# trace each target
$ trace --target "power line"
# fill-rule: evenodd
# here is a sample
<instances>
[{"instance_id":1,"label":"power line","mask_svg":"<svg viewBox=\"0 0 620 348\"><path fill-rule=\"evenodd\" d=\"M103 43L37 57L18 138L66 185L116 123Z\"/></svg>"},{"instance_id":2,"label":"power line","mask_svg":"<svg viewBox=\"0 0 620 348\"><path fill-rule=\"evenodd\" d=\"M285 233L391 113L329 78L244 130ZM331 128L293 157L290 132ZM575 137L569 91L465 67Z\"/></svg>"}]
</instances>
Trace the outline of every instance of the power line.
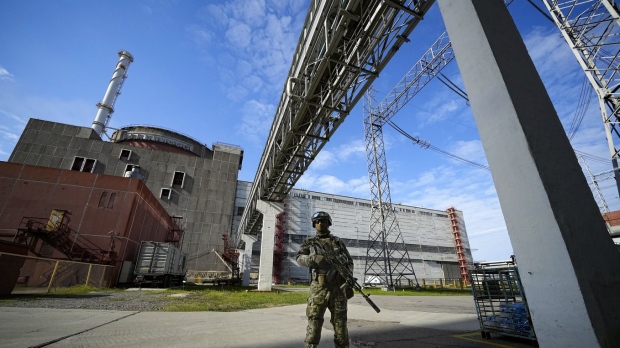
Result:
<instances>
[{"instance_id":1,"label":"power line","mask_svg":"<svg viewBox=\"0 0 620 348\"><path fill-rule=\"evenodd\" d=\"M567 133L569 140L572 140L579 128L581 124L589 106L591 99L590 97L593 92L590 88L589 83L586 76L584 76L579 99L578 104L569 129Z\"/></svg>"},{"instance_id":2,"label":"power line","mask_svg":"<svg viewBox=\"0 0 620 348\"><path fill-rule=\"evenodd\" d=\"M468 94L467 96L466 92L461 89L442 73L438 74L440 75L436 75L436 78L440 81L450 89L469 103Z\"/></svg>"},{"instance_id":3,"label":"power line","mask_svg":"<svg viewBox=\"0 0 620 348\"><path fill-rule=\"evenodd\" d=\"M405 131L390 120L386 123L398 132L404 136L411 140L416 144L420 146L425 149L430 149L445 156L449 157L455 160L460 161L464 163L472 165L476 167L490 171L489 167L466 159L458 156L449 152L432 145L428 142L412 136Z\"/></svg>"},{"instance_id":4,"label":"power line","mask_svg":"<svg viewBox=\"0 0 620 348\"><path fill-rule=\"evenodd\" d=\"M593 155L589 154L585 152L574 149L574 152L578 155L580 155L587 159L591 161L608 164L609 163L609 159Z\"/></svg>"}]
</instances>

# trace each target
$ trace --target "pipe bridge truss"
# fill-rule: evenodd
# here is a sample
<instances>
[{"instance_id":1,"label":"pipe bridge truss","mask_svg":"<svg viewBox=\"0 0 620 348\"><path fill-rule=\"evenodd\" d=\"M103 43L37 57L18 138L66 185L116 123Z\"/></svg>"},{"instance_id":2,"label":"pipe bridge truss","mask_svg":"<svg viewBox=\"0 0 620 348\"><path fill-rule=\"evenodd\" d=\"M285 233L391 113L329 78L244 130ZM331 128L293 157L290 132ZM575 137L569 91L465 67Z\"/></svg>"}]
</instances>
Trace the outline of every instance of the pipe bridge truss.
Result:
<instances>
[{"instance_id":1,"label":"pipe bridge truss","mask_svg":"<svg viewBox=\"0 0 620 348\"><path fill-rule=\"evenodd\" d=\"M370 1L350 0L312 0L268 137L237 233L232 239L233 245L239 245L243 233L256 234L261 224L262 217L256 208L258 200L282 201L369 87L400 47L409 41L408 37L430 8L435 0L374 0Z\"/></svg>"},{"instance_id":2,"label":"pipe bridge truss","mask_svg":"<svg viewBox=\"0 0 620 348\"><path fill-rule=\"evenodd\" d=\"M598 98L613 168L616 172L615 178L620 193L620 176L618 172L618 165L620 134L620 18L618 5L612 0L575 0L571 1L543 0L543 2L564 38L569 45L595 91Z\"/></svg>"}]
</instances>

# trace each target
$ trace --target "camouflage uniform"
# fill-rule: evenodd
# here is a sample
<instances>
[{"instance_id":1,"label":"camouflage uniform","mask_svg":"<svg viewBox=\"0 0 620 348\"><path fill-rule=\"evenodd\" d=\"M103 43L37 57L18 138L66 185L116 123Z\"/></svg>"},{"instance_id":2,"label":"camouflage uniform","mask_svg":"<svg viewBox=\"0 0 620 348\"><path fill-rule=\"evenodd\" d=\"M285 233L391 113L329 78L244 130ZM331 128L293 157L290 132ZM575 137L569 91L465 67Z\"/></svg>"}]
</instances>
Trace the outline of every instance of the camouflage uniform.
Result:
<instances>
[{"instance_id":1,"label":"camouflage uniform","mask_svg":"<svg viewBox=\"0 0 620 348\"><path fill-rule=\"evenodd\" d=\"M336 255L344 254L349 261L351 269L353 268L353 261L343 242L338 238L330 235L328 230L327 233L307 238L301 247L296 257L299 264L310 268L311 282L306 312L308 319L307 331L305 341L307 347L317 347L320 339L325 310L329 309L331 313L331 323L334 328L334 339L336 348L342 348L349 347L349 342L347 326L347 295L341 286L346 282L326 261L316 262L315 255L320 255L316 247L312 245L312 241L321 243L334 251ZM349 288L350 296L352 296L352 289Z\"/></svg>"}]
</instances>

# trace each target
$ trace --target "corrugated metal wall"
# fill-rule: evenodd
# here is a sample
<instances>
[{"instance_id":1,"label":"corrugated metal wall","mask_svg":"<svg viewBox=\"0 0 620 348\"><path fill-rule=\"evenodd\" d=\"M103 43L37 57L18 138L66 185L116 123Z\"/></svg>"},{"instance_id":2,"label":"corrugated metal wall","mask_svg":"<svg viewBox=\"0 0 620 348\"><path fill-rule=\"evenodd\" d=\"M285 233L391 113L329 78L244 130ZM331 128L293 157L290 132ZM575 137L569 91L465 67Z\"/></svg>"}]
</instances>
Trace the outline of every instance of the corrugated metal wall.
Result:
<instances>
[{"instance_id":1,"label":"corrugated metal wall","mask_svg":"<svg viewBox=\"0 0 620 348\"><path fill-rule=\"evenodd\" d=\"M331 215L333 222L331 230L334 235L344 240L354 260L354 272L358 279L363 279L371 213L369 200L348 197L310 191L293 189L285 201L286 223L285 242L286 258L282 266L283 271L282 279L296 278L308 279L308 271L306 267L300 267L295 260L295 256L304 239L315 234L310 221L312 214L317 211L326 211ZM420 279L459 278L457 257L450 219L446 211L437 210L394 204L401 232L409 253L416 275ZM240 181L238 183L236 207L244 207L251 183ZM468 260L471 265L471 254L462 212L457 211L462 232L462 239L467 251ZM260 252L260 242L253 245L253 272L257 272ZM238 226L238 216L234 227ZM456 267L456 274L452 266Z\"/></svg>"}]
</instances>

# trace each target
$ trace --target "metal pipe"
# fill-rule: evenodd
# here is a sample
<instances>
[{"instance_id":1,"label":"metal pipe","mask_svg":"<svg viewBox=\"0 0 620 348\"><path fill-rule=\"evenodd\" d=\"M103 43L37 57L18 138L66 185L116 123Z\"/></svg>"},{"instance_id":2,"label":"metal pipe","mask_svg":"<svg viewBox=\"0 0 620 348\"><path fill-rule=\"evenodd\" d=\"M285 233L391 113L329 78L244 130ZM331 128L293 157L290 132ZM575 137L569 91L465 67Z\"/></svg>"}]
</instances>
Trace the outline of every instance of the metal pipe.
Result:
<instances>
[{"instance_id":1,"label":"metal pipe","mask_svg":"<svg viewBox=\"0 0 620 348\"><path fill-rule=\"evenodd\" d=\"M122 50L118 52L119 62L118 62L103 99L100 103L97 103L98 111L91 128L100 136L105 129L114 110L114 106L116 99L120 93L121 88L125 78L126 78L126 73L129 66L133 61L133 56L128 52Z\"/></svg>"}]
</instances>

